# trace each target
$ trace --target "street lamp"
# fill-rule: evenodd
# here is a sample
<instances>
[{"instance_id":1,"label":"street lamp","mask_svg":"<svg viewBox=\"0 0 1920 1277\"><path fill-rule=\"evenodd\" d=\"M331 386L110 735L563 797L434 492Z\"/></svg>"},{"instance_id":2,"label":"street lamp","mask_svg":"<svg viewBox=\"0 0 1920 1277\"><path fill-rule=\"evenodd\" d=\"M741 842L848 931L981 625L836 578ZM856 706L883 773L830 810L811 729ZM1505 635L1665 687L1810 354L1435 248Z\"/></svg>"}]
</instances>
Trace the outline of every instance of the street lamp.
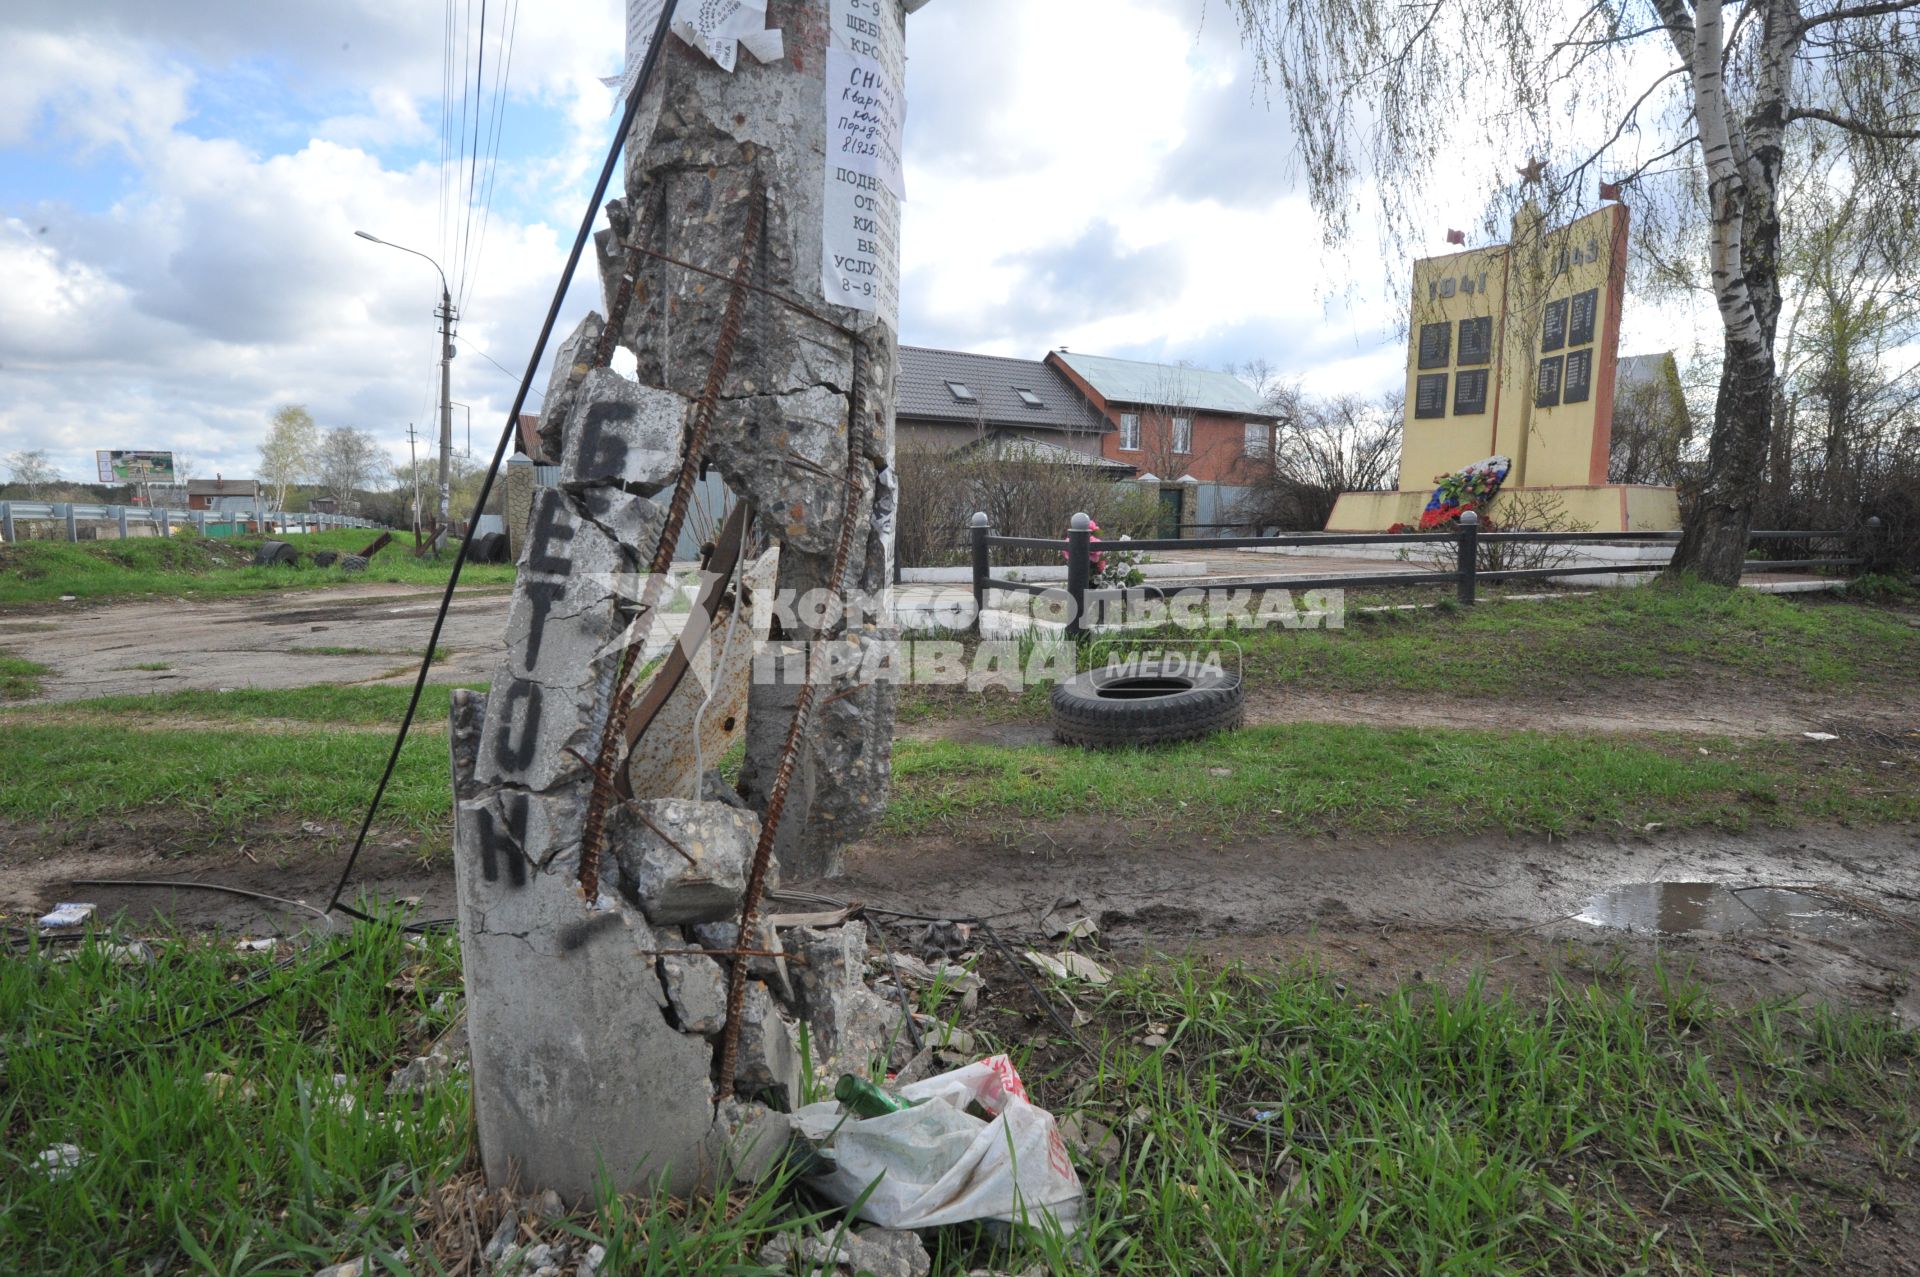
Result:
<instances>
[{"instance_id":1,"label":"street lamp","mask_svg":"<svg viewBox=\"0 0 1920 1277\"><path fill-rule=\"evenodd\" d=\"M394 248L422 258L434 266L442 281L442 301L436 315L441 321L442 350L440 362L441 381L440 404L440 446L438 477L441 536L450 526L450 459L452 440L450 385L450 361L454 354L453 327L455 318L446 277L438 262L427 254L385 240L363 230L356 230L354 235L374 243Z\"/></svg>"},{"instance_id":2,"label":"street lamp","mask_svg":"<svg viewBox=\"0 0 1920 1277\"><path fill-rule=\"evenodd\" d=\"M470 461L472 457L471 446L471 405L457 401L453 401L451 406L462 408L466 415L465 426L465 434L466 440L464 455Z\"/></svg>"}]
</instances>

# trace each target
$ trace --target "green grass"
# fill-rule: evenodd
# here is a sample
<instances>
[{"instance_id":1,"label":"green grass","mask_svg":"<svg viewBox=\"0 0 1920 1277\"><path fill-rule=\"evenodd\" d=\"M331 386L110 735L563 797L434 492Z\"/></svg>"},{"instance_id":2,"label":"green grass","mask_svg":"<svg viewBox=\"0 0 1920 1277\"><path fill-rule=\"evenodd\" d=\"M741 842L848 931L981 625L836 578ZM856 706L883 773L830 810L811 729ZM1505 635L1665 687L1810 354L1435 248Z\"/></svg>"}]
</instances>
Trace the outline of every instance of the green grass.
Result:
<instances>
[{"instance_id":1,"label":"green grass","mask_svg":"<svg viewBox=\"0 0 1920 1277\"><path fill-rule=\"evenodd\" d=\"M1297 724L1249 729L1178 747L1104 752L904 740L896 743L888 831L899 835L1073 818L1241 835L1352 832L1431 835L1494 831L1562 834L1586 829L1717 827L1821 821L1869 824L1920 819L1920 793L1909 760L1892 769L1842 751L1708 738L1587 736L1526 732L1393 730L1362 726ZM183 692L109 698L0 712L10 749L9 783L0 789L0 817L25 821L82 821L149 810L181 810L200 828L218 832L267 818L337 821L359 816L385 759L410 688L321 686L287 691ZM449 807L444 734L450 688L429 686L383 807L386 820L414 831L445 830Z\"/></svg>"},{"instance_id":2,"label":"green grass","mask_svg":"<svg viewBox=\"0 0 1920 1277\"><path fill-rule=\"evenodd\" d=\"M190 731L68 723L9 723L8 746L14 765L0 800L0 816L30 820L87 821L106 816L153 810L177 810L200 833L218 833L282 819L344 821L363 814L391 746L392 728L330 728L308 731L198 729ZM422 717L409 737L382 806L382 822L414 831L445 827L450 807L444 721Z\"/></svg>"},{"instance_id":3,"label":"green grass","mask_svg":"<svg viewBox=\"0 0 1920 1277\"><path fill-rule=\"evenodd\" d=\"M400 1241L412 1189L449 1172L466 1154L466 1101L461 1086L440 1086L416 1101L383 1094L388 1072L423 1050L454 1014L451 1005L432 1010L436 995L458 985L457 953L447 937L408 947L384 925L322 944L283 970L261 955L241 959L220 939L159 944L154 964L118 965L91 942L63 965L19 956L0 963L0 1023L5 1049L0 1121L7 1133L0 1174L0 1267L19 1273L310 1273L356 1247ZM39 1151L63 1142L85 1150L85 1161L65 1179L51 1180L32 1166ZM255 1011L168 1045L166 1036L240 1004L257 992L276 995ZM236 1082L224 1095L205 1075L226 1074Z\"/></svg>"},{"instance_id":4,"label":"green grass","mask_svg":"<svg viewBox=\"0 0 1920 1277\"><path fill-rule=\"evenodd\" d=\"M1417 694L1465 699L1495 696L1547 700L1566 694L1608 692L1629 699L1640 684L1684 681L1704 689L1736 687L1771 694L1782 688L1841 692L1891 679L1905 682L1920 657L1920 634L1912 611L1880 605L1911 601L1883 591L1842 599L1819 595L1773 595L1692 584L1654 585L1553 598L1377 612L1361 611L1359 593L1350 593L1345 628L1328 630L1170 631L1149 635L1103 636L1086 646L1080 664L1101 663L1108 652L1211 637L1237 644L1248 687L1259 690L1298 684L1318 691ZM905 724L956 716L993 721L1037 721L1047 717L1046 687L1028 688L1021 697L972 695L944 687L903 688L899 716Z\"/></svg>"},{"instance_id":5,"label":"green grass","mask_svg":"<svg viewBox=\"0 0 1920 1277\"><path fill-rule=\"evenodd\" d=\"M1000 971L973 1026L987 1048L1011 1050L1037 1104L1095 1116L1118 1134L1113 1165L1078 1164L1086 1191L1085 1234L1076 1246L942 1230L932 1235L933 1277L957 1277L981 1267L1068 1275L1674 1272L1836 1271L1858 1258L1850 1227L1917 1168L1916 1037L1867 1012L1769 1004L1733 1009L1656 967L1638 987L1555 983L1544 997L1523 1000L1474 980L1460 992L1419 984L1369 999L1314 971L1206 970L1184 960L1119 973L1105 997L1074 994L1091 1012L1092 1061L1028 1028ZM380 1272L435 1271L428 1204L436 1187L472 1164L465 1079L459 1073L415 1098L386 1097L386 1079L450 1023L459 989L458 953L445 935L412 943L386 923L320 942L279 969L213 941L158 944L155 964L117 965L91 942L62 964L30 951L1 963L0 1246L9 1272L295 1274L371 1254ZM751 1256L775 1234L832 1229L840 1222L779 1181L701 1204L609 1199L563 1228L609 1247L604 1271L716 1277L762 1272ZM62 1179L36 1170L36 1154L59 1143L78 1145L84 1160ZM258 992L268 1001L169 1042L167 1036L233 1010ZM1151 1026L1170 1040L1161 1048L1135 1045Z\"/></svg>"},{"instance_id":6,"label":"green grass","mask_svg":"<svg viewBox=\"0 0 1920 1277\"><path fill-rule=\"evenodd\" d=\"M28 699L39 695L42 691L41 676L51 673L50 668L42 664L0 652L0 701Z\"/></svg>"},{"instance_id":7,"label":"green grass","mask_svg":"<svg viewBox=\"0 0 1920 1277\"><path fill-rule=\"evenodd\" d=\"M49 707L26 707L0 712L0 724L56 718L61 721L104 724L134 722L144 726L163 727L168 720L229 721L239 724L269 721L345 727L397 727L410 696L411 687L322 684L290 689L188 690L115 696L65 702ZM424 690L416 722L437 729L448 720L451 686L430 683Z\"/></svg>"},{"instance_id":8,"label":"green grass","mask_svg":"<svg viewBox=\"0 0 1920 1277\"><path fill-rule=\"evenodd\" d=\"M338 567L255 568L249 565L262 538L204 538L185 534L163 539L155 537L73 544L35 540L0 547L0 606L54 602L66 595L89 601L153 594L199 598L369 582L384 582L432 586L444 584L453 559L450 551L436 558L416 559L402 537L376 555L365 573L350 574ZM375 530L349 529L279 537L305 554L324 549L344 554L357 552L378 535ZM504 585L515 579L513 566L467 564L462 571L463 584Z\"/></svg>"},{"instance_id":9,"label":"green grass","mask_svg":"<svg viewBox=\"0 0 1920 1277\"><path fill-rule=\"evenodd\" d=\"M1242 637L1249 682L1306 683L1332 690L1420 692L1464 696L1588 689L1597 684L1625 687L1642 680L1760 681L1817 690L1840 689L1910 668L1920 657L1920 632L1898 613L1819 596L1777 595L1692 584L1656 584L1551 600L1405 612L1348 613L1346 631L1268 630Z\"/></svg>"},{"instance_id":10,"label":"green grass","mask_svg":"<svg viewBox=\"0 0 1920 1277\"><path fill-rule=\"evenodd\" d=\"M999 825L1022 820L1080 818L1141 827L1155 824L1233 833L1363 833L1437 835L1490 831L1563 834L1589 828L1721 826L1817 819L1908 822L1920 816L1910 763L1881 771L1777 745L1675 737L1632 738L1475 730L1430 731L1321 724L1292 724L1248 729L1197 742L1160 748L1104 751L913 741L898 742L887 827L898 834Z\"/></svg>"},{"instance_id":11,"label":"green grass","mask_svg":"<svg viewBox=\"0 0 1920 1277\"><path fill-rule=\"evenodd\" d=\"M1089 1106L1122 1135L1121 1157L1108 1173L1091 1178L1086 1253L1103 1273L1523 1273L1823 1270L1843 1265L1851 1219L1916 1168L1920 1107L1912 1079L1920 1038L1869 1012L1767 1005L1732 1011L1655 967L1648 988L1617 991L1557 982L1546 998L1528 1003L1474 981L1461 992L1415 985L1370 1002L1313 972L1211 972L1181 961L1123 975L1094 1018L1110 1032L1092 1077L1061 1096L1061 1083L1086 1069L1054 1043L1051 1071L1016 1034L1009 1043L1044 1104ZM1151 1024L1172 1040L1160 1050L1130 1046ZM1222 1120L1274 1114L1251 1133ZM1091 1262L1055 1271L1094 1271Z\"/></svg>"}]
</instances>

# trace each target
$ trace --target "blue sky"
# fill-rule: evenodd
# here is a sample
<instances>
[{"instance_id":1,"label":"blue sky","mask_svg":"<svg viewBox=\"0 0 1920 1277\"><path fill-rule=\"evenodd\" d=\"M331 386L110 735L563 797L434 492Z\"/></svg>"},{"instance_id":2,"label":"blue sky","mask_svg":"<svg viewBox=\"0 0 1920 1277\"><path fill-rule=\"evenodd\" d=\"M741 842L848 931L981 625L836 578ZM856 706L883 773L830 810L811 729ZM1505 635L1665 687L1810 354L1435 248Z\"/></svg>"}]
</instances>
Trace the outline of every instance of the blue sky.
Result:
<instances>
[{"instance_id":1,"label":"blue sky","mask_svg":"<svg viewBox=\"0 0 1920 1277\"><path fill-rule=\"evenodd\" d=\"M322 424L366 428L403 458L407 425L430 426L438 278L426 263L352 237L359 228L453 262L441 209L442 5L354 0L300 7L227 0L9 0L0 22L11 70L0 77L0 339L0 454L44 446L69 478L86 477L94 448L174 448L203 476L251 474L268 418L281 403L305 403ZM1291 173L1288 127L1254 87L1249 62L1212 0L934 0L909 21L908 201L903 230L903 341L1038 358L1051 347L1220 367L1261 358L1316 390L1379 393L1400 380L1399 286L1365 242L1330 255ZM621 0L550 0L517 22L498 173L483 252L472 241L453 397L472 406L476 440L498 432L514 382L479 353L522 367L613 123L602 77L620 69ZM597 282L583 277L569 296L562 329L597 300ZM1435 250L1450 218L1435 209Z\"/></svg>"}]
</instances>

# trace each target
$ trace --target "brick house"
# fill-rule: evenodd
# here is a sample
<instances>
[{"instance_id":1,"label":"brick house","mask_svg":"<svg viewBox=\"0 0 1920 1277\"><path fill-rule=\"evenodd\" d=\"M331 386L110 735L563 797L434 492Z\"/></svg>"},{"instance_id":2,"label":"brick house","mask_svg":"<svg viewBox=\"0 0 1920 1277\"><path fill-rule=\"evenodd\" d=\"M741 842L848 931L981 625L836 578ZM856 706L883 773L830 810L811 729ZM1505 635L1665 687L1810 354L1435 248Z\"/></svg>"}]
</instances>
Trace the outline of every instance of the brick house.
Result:
<instances>
[{"instance_id":1,"label":"brick house","mask_svg":"<svg viewBox=\"0 0 1920 1277\"><path fill-rule=\"evenodd\" d=\"M1072 384L1111 428L1100 436L1102 456L1134 466L1138 482L1158 486L1162 508L1162 532L1167 536L1188 525L1230 522L1239 501L1272 465L1275 426L1280 420L1248 385L1230 373L1057 351L1049 353L1045 362Z\"/></svg>"},{"instance_id":2,"label":"brick house","mask_svg":"<svg viewBox=\"0 0 1920 1277\"><path fill-rule=\"evenodd\" d=\"M232 511L252 512L262 504L258 481L250 479L230 480L217 476L211 480L192 480L187 485L187 501L189 510Z\"/></svg>"},{"instance_id":3,"label":"brick house","mask_svg":"<svg viewBox=\"0 0 1920 1277\"><path fill-rule=\"evenodd\" d=\"M896 392L896 446L905 449L929 448L945 451L992 442L1024 442L1069 461L1076 453L1091 462L1103 456L1103 437L1114 429L1063 374L1046 362L902 345ZM1132 470L1118 465L1112 467L1120 477L1131 477Z\"/></svg>"}]
</instances>

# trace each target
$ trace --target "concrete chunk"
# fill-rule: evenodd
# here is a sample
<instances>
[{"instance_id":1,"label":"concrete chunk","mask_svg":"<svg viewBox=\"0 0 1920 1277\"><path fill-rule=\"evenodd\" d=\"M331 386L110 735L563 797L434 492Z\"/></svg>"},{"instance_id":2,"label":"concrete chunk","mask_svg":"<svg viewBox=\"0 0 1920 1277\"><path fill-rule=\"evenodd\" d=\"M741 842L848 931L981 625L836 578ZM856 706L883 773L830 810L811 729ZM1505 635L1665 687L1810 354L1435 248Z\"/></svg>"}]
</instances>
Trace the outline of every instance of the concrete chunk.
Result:
<instances>
[{"instance_id":1,"label":"concrete chunk","mask_svg":"<svg viewBox=\"0 0 1920 1277\"><path fill-rule=\"evenodd\" d=\"M800 1061L794 1025L782 1016L766 986L757 980L748 982L743 1003L735 1089L743 1096L771 1095L771 1102L789 1111L800 1104L802 1095Z\"/></svg>"},{"instance_id":2,"label":"concrete chunk","mask_svg":"<svg viewBox=\"0 0 1920 1277\"><path fill-rule=\"evenodd\" d=\"M563 484L626 487L649 497L670 482L679 471L679 455L689 402L671 391L634 382L605 367L589 372L576 391L565 430L561 475Z\"/></svg>"},{"instance_id":3,"label":"concrete chunk","mask_svg":"<svg viewBox=\"0 0 1920 1277\"><path fill-rule=\"evenodd\" d=\"M652 923L662 925L718 921L738 914L760 829L757 815L723 804L677 799L652 799L624 803L608 817L608 847L616 856L627 885ZM768 888L777 884L769 872Z\"/></svg>"},{"instance_id":4,"label":"concrete chunk","mask_svg":"<svg viewBox=\"0 0 1920 1277\"><path fill-rule=\"evenodd\" d=\"M825 999L811 1004L805 1017L814 1056L825 1074L864 1073L878 1062L890 1068L905 1064L912 1054L911 1039L905 1028L903 1008L898 1003L863 986L833 990Z\"/></svg>"},{"instance_id":5,"label":"concrete chunk","mask_svg":"<svg viewBox=\"0 0 1920 1277\"><path fill-rule=\"evenodd\" d=\"M784 944L796 960L791 966L800 1014L808 1027L813 1054L825 1073L864 1072L875 1060L902 1064L910 1053L911 1040L904 1027L904 1012L898 1003L872 991L864 984L867 948L867 930L863 923L852 922L832 929L793 928L785 933Z\"/></svg>"},{"instance_id":6,"label":"concrete chunk","mask_svg":"<svg viewBox=\"0 0 1920 1277\"><path fill-rule=\"evenodd\" d=\"M563 429L571 410L577 389L590 370L592 358L605 327L605 319L596 312L589 312L556 352L544 398L538 426L543 456L550 462L559 458L563 449Z\"/></svg>"},{"instance_id":7,"label":"concrete chunk","mask_svg":"<svg viewBox=\"0 0 1920 1277\"><path fill-rule=\"evenodd\" d=\"M668 1003L683 1032L712 1037L724 1028L727 990L725 973L716 959L698 954L676 954L662 952L659 961L662 982ZM696 947L676 928L657 928L655 932L659 948L663 951Z\"/></svg>"},{"instance_id":8,"label":"concrete chunk","mask_svg":"<svg viewBox=\"0 0 1920 1277\"><path fill-rule=\"evenodd\" d=\"M762 1104L728 1099L718 1104L715 1121L703 1149L702 1189L711 1192L729 1186L756 1185L771 1176L783 1160L793 1137L789 1117Z\"/></svg>"}]
</instances>

